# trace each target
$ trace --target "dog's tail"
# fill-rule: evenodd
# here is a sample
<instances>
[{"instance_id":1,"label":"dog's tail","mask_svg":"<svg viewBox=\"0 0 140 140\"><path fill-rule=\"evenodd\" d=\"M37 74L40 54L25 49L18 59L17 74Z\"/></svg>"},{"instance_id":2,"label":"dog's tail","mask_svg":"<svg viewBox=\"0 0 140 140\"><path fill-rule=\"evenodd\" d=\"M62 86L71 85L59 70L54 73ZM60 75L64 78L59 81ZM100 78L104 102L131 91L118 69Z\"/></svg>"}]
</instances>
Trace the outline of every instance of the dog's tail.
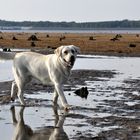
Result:
<instances>
[{"instance_id":1,"label":"dog's tail","mask_svg":"<svg viewBox=\"0 0 140 140\"><path fill-rule=\"evenodd\" d=\"M16 54L16 52L1 52L0 50L0 60L7 60L14 59L14 58Z\"/></svg>"}]
</instances>

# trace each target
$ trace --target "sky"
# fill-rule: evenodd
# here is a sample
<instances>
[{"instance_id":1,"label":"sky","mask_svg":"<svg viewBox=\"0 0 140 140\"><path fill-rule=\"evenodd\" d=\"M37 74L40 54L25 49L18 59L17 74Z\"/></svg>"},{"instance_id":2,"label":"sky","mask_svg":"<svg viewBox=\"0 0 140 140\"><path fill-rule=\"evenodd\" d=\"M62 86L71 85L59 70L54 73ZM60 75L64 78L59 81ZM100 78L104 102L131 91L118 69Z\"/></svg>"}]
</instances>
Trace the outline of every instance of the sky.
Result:
<instances>
[{"instance_id":1,"label":"sky","mask_svg":"<svg viewBox=\"0 0 140 140\"><path fill-rule=\"evenodd\" d=\"M140 0L0 0L0 19L2 20L15 21L57 21L59 22L64 21L71 22L69 21L82 22L90 22L105 21L124 20L122 19L135 20L140 20Z\"/></svg>"}]
</instances>

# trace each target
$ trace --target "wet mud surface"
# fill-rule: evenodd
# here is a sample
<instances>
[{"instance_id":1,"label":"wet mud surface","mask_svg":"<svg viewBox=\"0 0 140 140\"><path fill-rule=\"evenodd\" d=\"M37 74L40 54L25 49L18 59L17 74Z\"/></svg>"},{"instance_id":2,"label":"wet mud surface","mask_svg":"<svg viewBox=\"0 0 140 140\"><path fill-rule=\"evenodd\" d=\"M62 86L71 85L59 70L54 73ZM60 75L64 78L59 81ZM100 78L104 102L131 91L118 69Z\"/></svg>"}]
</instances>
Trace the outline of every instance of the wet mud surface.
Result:
<instances>
[{"instance_id":1,"label":"wet mud surface","mask_svg":"<svg viewBox=\"0 0 140 140\"><path fill-rule=\"evenodd\" d=\"M52 121L57 120L61 121L62 126L58 127L59 133L58 139L63 139L86 140L116 140L139 140L140 138L140 87L140 79L125 79L122 81L116 81L116 76L121 74L117 72L109 70L73 70L71 76L64 89L68 102L74 106L76 106L66 114L61 107L56 110L62 112L58 115L55 111L51 121L50 116L48 120L41 111L43 109L48 111L53 108L52 99L53 93L53 87L44 86L36 81L34 81L29 85L27 87L25 91L25 97L27 105L24 109L19 106L19 102L13 103L10 100L10 94L11 82L0 82L0 102L1 106L0 113L4 111L6 106L8 106L8 110L12 112L11 118L16 111L13 108L10 110L11 106L15 105L15 109L20 108L19 114L25 116L27 115L26 111L32 108L33 112L32 114L37 116L39 121L39 119L44 120L50 123L46 126L42 126L40 121L40 126L32 126L28 127L28 132L31 137L35 136L35 130L37 133L44 134L47 138L48 134L46 132L56 129L56 126L52 125ZM86 87L89 93L86 100L73 93L78 89L82 87ZM42 97L44 93L46 98ZM25 126L25 122L23 121L23 125ZM0 117L0 120L5 118ZM120 84L115 84L118 82ZM47 92L46 94L43 92ZM36 95L40 95L39 97ZM26 126L30 124L26 124Z\"/></svg>"}]
</instances>

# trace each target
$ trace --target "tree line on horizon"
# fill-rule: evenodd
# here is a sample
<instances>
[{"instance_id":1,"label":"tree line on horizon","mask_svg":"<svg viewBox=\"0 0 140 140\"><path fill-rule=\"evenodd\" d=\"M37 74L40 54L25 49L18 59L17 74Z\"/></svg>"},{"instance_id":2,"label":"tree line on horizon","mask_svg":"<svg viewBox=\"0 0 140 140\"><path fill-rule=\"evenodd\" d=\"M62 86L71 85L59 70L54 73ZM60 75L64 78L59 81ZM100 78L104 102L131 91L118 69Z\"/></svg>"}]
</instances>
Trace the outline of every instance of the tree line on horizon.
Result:
<instances>
[{"instance_id":1,"label":"tree line on horizon","mask_svg":"<svg viewBox=\"0 0 140 140\"><path fill-rule=\"evenodd\" d=\"M21 21L23 22L12 21L0 20L0 27L9 27L13 26L22 27L31 27L35 28L39 27L44 28L78 28L82 29L91 28L140 28L140 20L134 21L136 20L128 20L116 21L112 21L96 22L83 22L79 23L75 22L59 22L43 21Z\"/></svg>"}]
</instances>

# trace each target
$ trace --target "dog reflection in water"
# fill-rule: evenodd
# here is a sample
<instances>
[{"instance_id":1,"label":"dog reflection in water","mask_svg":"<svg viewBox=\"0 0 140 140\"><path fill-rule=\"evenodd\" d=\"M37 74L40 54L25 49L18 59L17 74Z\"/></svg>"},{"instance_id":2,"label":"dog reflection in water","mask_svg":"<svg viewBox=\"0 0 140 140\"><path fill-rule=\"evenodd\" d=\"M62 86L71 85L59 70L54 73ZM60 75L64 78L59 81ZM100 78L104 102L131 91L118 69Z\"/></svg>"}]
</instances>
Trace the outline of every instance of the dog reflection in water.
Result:
<instances>
[{"instance_id":1,"label":"dog reflection in water","mask_svg":"<svg viewBox=\"0 0 140 140\"><path fill-rule=\"evenodd\" d=\"M30 126L26 125L24 121L24 111L25 107L20 107L20 109L18 113L17 114L17 115L16 114L15 107L13 106L11 107L12 119L13 123L15 127L15 131L14 133L13 140L62 140L60 139L68 140L68 136L67 135L64 131L63 129L63 125L65 120L65 115L58 115L57 108L53 108L55 119L55 126L53 127L48 127L42 128L39 130L33 131ZM18 120L17 117L15 117L18 116Z\"/></svg>"}]
</instances>

